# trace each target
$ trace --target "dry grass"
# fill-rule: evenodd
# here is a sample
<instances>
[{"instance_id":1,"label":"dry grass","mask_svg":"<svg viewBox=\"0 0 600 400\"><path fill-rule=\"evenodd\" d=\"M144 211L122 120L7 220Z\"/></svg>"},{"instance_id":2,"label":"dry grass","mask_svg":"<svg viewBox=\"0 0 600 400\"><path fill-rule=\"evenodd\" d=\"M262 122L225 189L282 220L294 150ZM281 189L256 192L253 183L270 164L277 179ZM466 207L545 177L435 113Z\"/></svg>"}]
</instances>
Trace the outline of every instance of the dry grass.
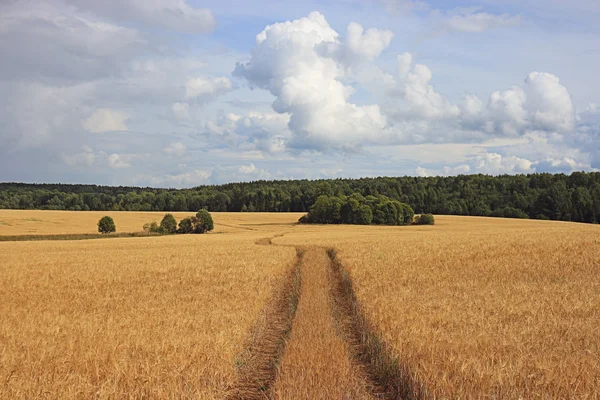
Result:
<instances>
[{"instance_id":1,"label":"dry grass","mask_svg":"<svg viewBox=\"0 0 600 400\"><path fill-rule=\"evenodd\" d=\"M263 235L241 231L233 235L194 235L90 241L32 242L0 242L0 398L222 398L223 392L235 379L235 363L260 313L287 266L296 259L293 248L257 246L253 242Z\"/></svg>"},{"instance_id":2,"label":"dry grass","mask_svg":"<svg viewBox=\"0 0 600 400\"><path fill-rule=\"evenodd\" d=\"M273 243L296 244L316 244L336 247L340 258L350 271L356 293L366 315L383 333L383 338L424 384L432 398L599 398L600 392L600 227L582 224L458 217L438 217L436 227L367 227L315 226L275 239Z\"/></svg>"}]
</instances>

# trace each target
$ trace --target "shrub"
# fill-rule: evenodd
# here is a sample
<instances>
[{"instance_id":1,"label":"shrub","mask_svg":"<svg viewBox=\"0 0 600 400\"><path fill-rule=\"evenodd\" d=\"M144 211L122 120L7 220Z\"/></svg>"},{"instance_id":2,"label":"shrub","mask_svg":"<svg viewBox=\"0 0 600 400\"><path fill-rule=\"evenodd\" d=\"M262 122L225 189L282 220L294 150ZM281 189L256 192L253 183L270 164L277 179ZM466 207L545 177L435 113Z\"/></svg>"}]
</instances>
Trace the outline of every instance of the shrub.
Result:
<instances>
[{"instance_id":1,"label":"shrub","mask_svg":"<svg viewBox=\"0 0 600 400\"><path fill-rule=\"evenodd\" d=\"M214 225L212 217L210 213L206 209L202 209L196 214L197 222L196 229L196 233L203 233L214 230Z\"/></svg>"},{"instance_id":2,"label":"shrub","mask_svg":"<svg viewBox=\"0 0 600 400\"><path fill-rule=\"evenodd\" d=\"M179 228L176 233L185 234L201 234L205 233L214 229L214 225L212 217L208 211L202 208L195 216L182 219L179 224Z\"/></svg>"},{"instance_id":3,"label":"shrub","mask_svg":"<svg viewBox=\"0 0 600 400\"><path fill-rule=\"evenodd\" d=\"M195 222L192 220L196 218L194 217L186 217L179 222L179 228L176 233L185 234L189 234L194 233L194 230Z\"/></svg>"},{"instance_id":4,"label":"shrub","mask_svg":"<svg viewBox=\"0 0 600 400\"><path fill-rule=\"evenodd\" d=\"M103 234L112 233L112 232L116 232L116 226L113 219L109 216L104 216L99 220L98 225L98 231Z\"/></svg>"},{"instance_id":5,"label":"shrub","mask_svg":"<svg viewBox=\"0 0 600 400\"><path fill-rule=\"evenodd\" d=\"M177 223L175 217L171 214L165 214L160 224L160 227L161 233L169 234L173 234L176 233L177 229Z\"/></svg>"},{"instance_id":6,"label":"shrub","mask_svg":"<svg viewBox=\"0 0 600 400\"><path fill-rule=\"evenodd\" d=\"M148 223L144 224L143 229L145 232L152 233L158 233L160 232L160 228L157 222L155 221L150 222L152 223Z\"/></svg>"},{"instance_id":7,"label":"shrub","mask_svg":"<svg viewBox=\"0 0 600 400\"><path fill-rule=\"evenodd\" d=\"M414 222L415 225L434 225L435 221L434 216L431 214L422 214L416 218Z\"/></svg>"}]
</instances>

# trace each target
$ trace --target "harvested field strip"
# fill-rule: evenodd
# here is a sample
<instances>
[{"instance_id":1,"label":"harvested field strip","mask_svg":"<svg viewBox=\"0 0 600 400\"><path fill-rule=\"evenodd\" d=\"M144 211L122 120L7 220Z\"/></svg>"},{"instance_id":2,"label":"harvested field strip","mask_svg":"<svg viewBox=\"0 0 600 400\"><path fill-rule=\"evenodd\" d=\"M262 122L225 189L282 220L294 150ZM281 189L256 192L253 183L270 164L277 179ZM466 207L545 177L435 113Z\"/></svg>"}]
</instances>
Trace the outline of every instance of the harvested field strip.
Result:
<instances>
[{"instance_id":1,"label":"harvested field strip","mask_svg":"<svg viewBox=\"0 0 600 400\"><path fill-rule=\"evenodd\" d=\"M252 336L245 352L238 357L238 377L235 384L228 392L227 399L262 399L270 397L270 389L277 376L277 368L286 346L286 339L290 333L298 304L301 288L301 269L303 262L304 254L301 250L297 250L297 262L293 268L288 274L282 287L276 290L272 299L267 305L265 309L254 328Z\"/></svg>"},{"instance_id":2,"label":"harvested field strip","mask_svg":"<svg viewBox=\"0 0 600 400\"><path fill-rule=\"evenodd\" d=\"M350 344L352 355L356 362L361 365L371 385L372 394L377 398L388 399L421 399L426 397L425 390L398 358L394 356L389 347L381 340L376 332L363 315L353 289L352 282L347 272L336 257L335 250L331 249L327 251L330 261L330 271L329 275L332 304L335 319L338 325L340 332Z\"/></svg>"},{"instance_id":3,"label":"harvested field strip","mask_svg":"<svg viewBox=\"0 0 600 400\"><path fill-rule=\"evenodd\" d=\"M296 317L293 323L290 339L279 369L279 375L272 391L273 398L288 399L370 399L369 391L359 369L352 361L348 344L336 333L331 313L327 277L329 266L329 260L324 249L318 248L310 248L306 250L302 270L302 291Z\"/></svg>"}]
</instances>

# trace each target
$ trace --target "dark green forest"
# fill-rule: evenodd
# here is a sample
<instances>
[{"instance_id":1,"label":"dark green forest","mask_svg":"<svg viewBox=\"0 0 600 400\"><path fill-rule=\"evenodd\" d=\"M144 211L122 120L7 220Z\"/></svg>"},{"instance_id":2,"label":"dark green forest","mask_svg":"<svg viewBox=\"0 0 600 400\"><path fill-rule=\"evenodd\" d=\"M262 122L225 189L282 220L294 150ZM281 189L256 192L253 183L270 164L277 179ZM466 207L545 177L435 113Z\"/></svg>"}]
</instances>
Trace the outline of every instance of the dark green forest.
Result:
<instances>
[{"instance_id":1,"label":"dark green forest","mask_svg":"<svg viewBox=\"0 0 600 400\"><path fill-rule=\"evenodd\" d=\"M389 177L350 179L275 181L262 181L203 186L187 189L165 189L87 185L0 183L0 208L23 209L129 211L195 211L205 208L212 212L226 211L235 212L307 212L320 196L349 196L355 193L365 196L383 196L410 205L417 214L423 213L546 219L596 223L600 220L600 173L575 172L570 175L542 173L537 174L492 176L482 175L465 175L446 177Z\"/></svg>"}]
</instances>

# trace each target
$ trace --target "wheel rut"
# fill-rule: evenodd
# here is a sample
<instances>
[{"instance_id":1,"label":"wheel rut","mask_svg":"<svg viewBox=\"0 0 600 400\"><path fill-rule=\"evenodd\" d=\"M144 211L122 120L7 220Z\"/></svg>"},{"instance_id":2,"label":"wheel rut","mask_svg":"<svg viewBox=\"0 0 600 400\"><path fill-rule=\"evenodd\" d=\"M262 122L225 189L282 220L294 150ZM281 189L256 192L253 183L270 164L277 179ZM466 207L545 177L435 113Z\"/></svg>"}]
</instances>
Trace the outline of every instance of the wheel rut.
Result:
<instances>
[{"instance_id":1,"label":"wheel rut","mask_svg":"<svg viewBox=\"0 0 600 400\"><path fill-rule=\"evenodd\" d=\"M268 303L262 316L257 323L246 352L240 357L237 383L229 392L228 399L286 399L299 398L322 399L422 399L427 397L425 389L393 353L364 315L354 292L350 276L336 255L335 250L323 247L284 246L296 248L298 259L294 267L286 276L282 286ZM258 240L255 244L280 246L272 240L285 234Z\"/></svg>"}]
</instances>

